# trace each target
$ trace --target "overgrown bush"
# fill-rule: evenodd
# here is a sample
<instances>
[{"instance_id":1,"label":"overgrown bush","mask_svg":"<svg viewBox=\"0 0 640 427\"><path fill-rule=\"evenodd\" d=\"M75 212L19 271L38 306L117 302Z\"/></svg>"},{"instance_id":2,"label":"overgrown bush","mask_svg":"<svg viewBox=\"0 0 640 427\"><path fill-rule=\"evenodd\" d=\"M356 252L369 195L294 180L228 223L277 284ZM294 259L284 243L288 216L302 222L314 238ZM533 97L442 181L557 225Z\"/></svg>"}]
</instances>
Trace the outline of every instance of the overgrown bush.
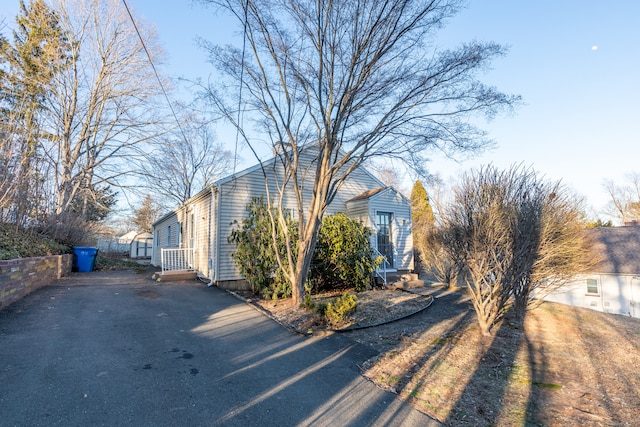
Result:
<instances>
[{"instance_id":1,"label":"overgrown bush","mask_svg":"<svg viewBox=\"0 0 640 427\"><path fill-rule=\"evenodd\" d=\"M370 246L370 238L372 231L358 221L350 218L341 212L323 218L309 274L309 289L313 291L355 288L358 292L370 288L372 274L378 262ZM251 199L246 208L248 216L232 231L228 241L237 245L233 257L240 272L250 285L253 292L265 298L274 299L291 296L290 285L279 268L273 244L272 225L267 205L262 196ZM287 226L291 247L296 248L297 236L297 225L292 218L287 218ZM286 260L285 232L278 227L277 237L281 260Z\"/></svg>"},{"instance_id":2,"label":"overgrown bush","mask_svg":"<svg viewBox=\"0 0 640 427\"><path fill-rule=\"evenodd\" d=\"M319 233L316 249L313 256L309 279L316 290L328 290L344 288L355 288L358 292L370 288L372 274L376 266L376 261L370 243L371 229L342 213L324 216Z\"/></svg>"},{"instance_id":3,"label":"overgrown bush","mask_svg":"<svg viewBox=\"0 0 640 427\"><path fill-rule=\"evenodd\" d=\"M325 311L325 315L331 325L335 327L340 326L346 322L347 318L355 312L357 307L357 297L355 294L345 293L331 302L327 303Z\"/></svg>"},{"instance_id":4,"label":"overgrown bush","mask_svg":"<svg viewBox=\"0 0 640 427\"><path fill-rule=\"evenodd\" d=\"M444 225L439 227L434 226L420 235L421 240L420 244L423 249L420 254L420 258L424 270L434 276L437 281L451 288L456 288L458 284L458 278L462 272L465 266L464 261L461 256L462 250L455 245L455 236L451 236L454 230Z\"/></svg>"},{"instance_id":5,"label":"overgrown bush","mask_svg":"<svg viewBox=\"0 0 640 427\"><path fill-rule=\"evenodd\" d=\"M488 166L464 175L460 183L454 190L452 204L442 212L441 217L447 232L441 235L443 246L448 254L455 254L464 266L463 276L482 334L491 335L497 322L513 307L518 322L523 322L527 309L538 304L541 292L549 292L562 286L590 268L596 260L590 250L592 246L584 232L581 202L569 189L556 182L547 181L532 169L515 164L510 169L500 170L493 166Z\"/></svg>"},{"instance_id":6,"label":"overgrown bush","mask_svg":"<svg viewBox=\"0 0 640 427\"><path fill-rule=\"evenodd\" d=\"M29 230L15 225L10 224L0 223L0 260L55 255L70 253L71 248L33 230Z\"/></svg>"},{"instance_id":7,"label":"overgrown bush","mask_svg":"<svg viewBox=\"0 0 640 427\"><path fill-rule=\"evenodd\" d=\"M237 267L250 285L253 292L265 298L272 299L287 297L291 296L291 287L279 270L275 251L273 247L272 226L267 205L262 197L253 197L246 208L247 216L235 228L228 239L230 243L235 243L237 248L233 255ZM293 221L289 220L287 226L293 243L297 240L297 227ZM285 237L283 230L277 230L277 239L282 242ZM277 245L284 252L284 244ZM284 253L279 254L285 258Z\"/></svg>"}]
</instances>

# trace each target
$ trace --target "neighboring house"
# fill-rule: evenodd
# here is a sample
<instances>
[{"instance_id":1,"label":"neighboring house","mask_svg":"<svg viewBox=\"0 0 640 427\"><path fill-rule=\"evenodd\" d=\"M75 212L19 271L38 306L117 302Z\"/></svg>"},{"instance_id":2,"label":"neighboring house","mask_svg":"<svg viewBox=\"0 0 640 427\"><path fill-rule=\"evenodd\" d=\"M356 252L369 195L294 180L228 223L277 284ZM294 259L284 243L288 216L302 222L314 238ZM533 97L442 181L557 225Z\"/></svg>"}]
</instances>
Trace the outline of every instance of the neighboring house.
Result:
<instances>
[{"instance_id":1,"label":"neighboring house","mask_svg":"<svg viewBox=\"0 0 640 427\"><path fill-rule=\"evenodd\" d=\"M544 300L557 302L580 307L588 308L607 313L620 314L640 318L640 226L625 226L623 227L603 227L589 230L592 235L594 242L593 248L601 260L591 272L576 278L576 280L547 296Z\"/></svg>"},{"instance_id":2,"label":"neighboring house","mask_svg":"<svg viewBox=\"0 0 640 427\"><path fill-rule=\"evenodd\" d=\"M218 181L194 196L185 203L162 217L153 224L153 246L152 265L163 266L163 271L187 269L196 271L200 277L220 286L230 288L244 287L247 283L239 273L232 256L237 247L227 239L246 215L246 207L251 198L265 194L265 178L261 167L257 165ZM410 201L396 190L385 185L363 168L358 168L350 174L327 209L326 214L343 212L375 230L371 242L372 247L387 256L389 262L387 269L394 272L410 272L414 267ZM263 164L270 184L272 199L278 190L272 184L282 171L276 158ZM310 200L313 182L313 168L310 167L303 185L305 202ZM295 213L296 204L294 195L291 190L285 196L284 207ZM314 152L308 152L301 159L302 165L313 165Z\"/></svg>"}]
</instances>

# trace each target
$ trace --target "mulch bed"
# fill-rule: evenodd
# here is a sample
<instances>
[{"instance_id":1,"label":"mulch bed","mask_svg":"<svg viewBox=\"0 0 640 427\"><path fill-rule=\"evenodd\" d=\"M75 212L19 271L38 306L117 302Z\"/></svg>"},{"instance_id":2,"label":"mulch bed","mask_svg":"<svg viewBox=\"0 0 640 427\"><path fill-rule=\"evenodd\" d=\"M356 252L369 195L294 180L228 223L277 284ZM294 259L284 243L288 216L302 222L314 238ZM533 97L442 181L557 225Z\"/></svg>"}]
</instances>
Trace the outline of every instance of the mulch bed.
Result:
<instances>
[{"instance_id":1,"label":"mulch bed","mask_svg":"<svg viewBox=\"0 0 640 427\"><path fill-rule=\"evenodd\" d=\"M294 307L291 299L271 300L252 299L248 300L266 312L283 325L302 333L310 333L315 330L325 330L330 329L345 330L374 325L394 320L414 313L430 305L431 298L418 293L396 290L371 290L357 293L357 307L355 313L338 327L333 327L327 323L327 319L315 311L300 307ZM325 304L339 296L339 293L317 295L312 297L314 304Z\"/></svg>"}]
</instances>

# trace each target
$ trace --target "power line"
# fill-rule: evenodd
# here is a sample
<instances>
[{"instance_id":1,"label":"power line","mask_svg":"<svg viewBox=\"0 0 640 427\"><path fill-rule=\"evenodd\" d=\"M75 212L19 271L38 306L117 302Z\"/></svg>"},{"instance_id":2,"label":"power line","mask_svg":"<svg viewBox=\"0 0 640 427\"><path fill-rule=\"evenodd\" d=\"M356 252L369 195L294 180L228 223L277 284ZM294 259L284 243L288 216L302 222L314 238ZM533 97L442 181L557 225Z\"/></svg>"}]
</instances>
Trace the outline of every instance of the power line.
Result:
<instances>
[{"instance_id":1,"label":"power line","mask_svg":"<svg viewBox=\"0 0 640 427\"><path fill-rule=\"evenodd\" d=\"M237 117L234 159L233 173L235 174L236 170L237 162L237 158L239 135L239 129L241 117L241 111L242 91L244 83L244 67L246 47L246 43L248 27L248 14L249 0L246 0L244 9L243 36L243 42L241 58L241 65L240 82L238 102L238 113Z\"/></svg>"},{"instance_id":2,"label":"power line","mask_svg":"<svg viewBox=\"0 0 640 427\"><path fill-rule=\"evenodd\" d=\"M159 75L144 41L132 15L132 14L126 2L126 0L122 0L129 17L136 32L154 73L158 81L162 91L170 109L178 127L183 138L188 145L188 141L179 120L178 119L174 109Z\"/></svg>"}]
</instances>

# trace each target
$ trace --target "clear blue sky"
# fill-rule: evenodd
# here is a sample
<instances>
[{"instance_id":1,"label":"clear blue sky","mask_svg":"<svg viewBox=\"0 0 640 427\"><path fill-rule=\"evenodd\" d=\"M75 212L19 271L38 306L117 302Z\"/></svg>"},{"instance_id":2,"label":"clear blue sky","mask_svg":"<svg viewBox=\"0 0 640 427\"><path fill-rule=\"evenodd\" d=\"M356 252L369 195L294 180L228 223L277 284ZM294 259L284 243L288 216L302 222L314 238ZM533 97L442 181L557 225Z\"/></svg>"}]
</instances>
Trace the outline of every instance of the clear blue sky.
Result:
<instances>
[{"instance_id":1,"label":"clear blue sky","mask_svg":"<svg viewBox=\"0 0 640 427\"><path fill-rule=\"evenodd\" d=\"M602 183L606 178L623 183L625 172L640 171L640 129L638 125L640 113L640 1L544 0L533 2L506 0L469 0L469 7L450 22L437 40L443 47L474 39L496 42L510 46L509 55L495 62L484 80L505 92L523 95L524 105L511 117L500 117L483 126L497 144L497 148L475 159L457 163L434 155L430 169L448 182L470 168L489 163L505 168L515 163L530 165L549 179L562 181L587 199L595 216L609 200ZM159 38L167 53L165 68L171 75L194 79L216 78L214 71L206 62L204 53L196 46L195 39L201 37L217 43L240 41L232 20L214 16L213 10L187 0L127 0L137 17L156 26ZM18 0L1 0L0 19L4 18L11 24L18 9ZM217 137L233 146L233 136L221 129ZM250 153L243 153L247 165L252 163Z\"/></svg>"}]
</instances>

